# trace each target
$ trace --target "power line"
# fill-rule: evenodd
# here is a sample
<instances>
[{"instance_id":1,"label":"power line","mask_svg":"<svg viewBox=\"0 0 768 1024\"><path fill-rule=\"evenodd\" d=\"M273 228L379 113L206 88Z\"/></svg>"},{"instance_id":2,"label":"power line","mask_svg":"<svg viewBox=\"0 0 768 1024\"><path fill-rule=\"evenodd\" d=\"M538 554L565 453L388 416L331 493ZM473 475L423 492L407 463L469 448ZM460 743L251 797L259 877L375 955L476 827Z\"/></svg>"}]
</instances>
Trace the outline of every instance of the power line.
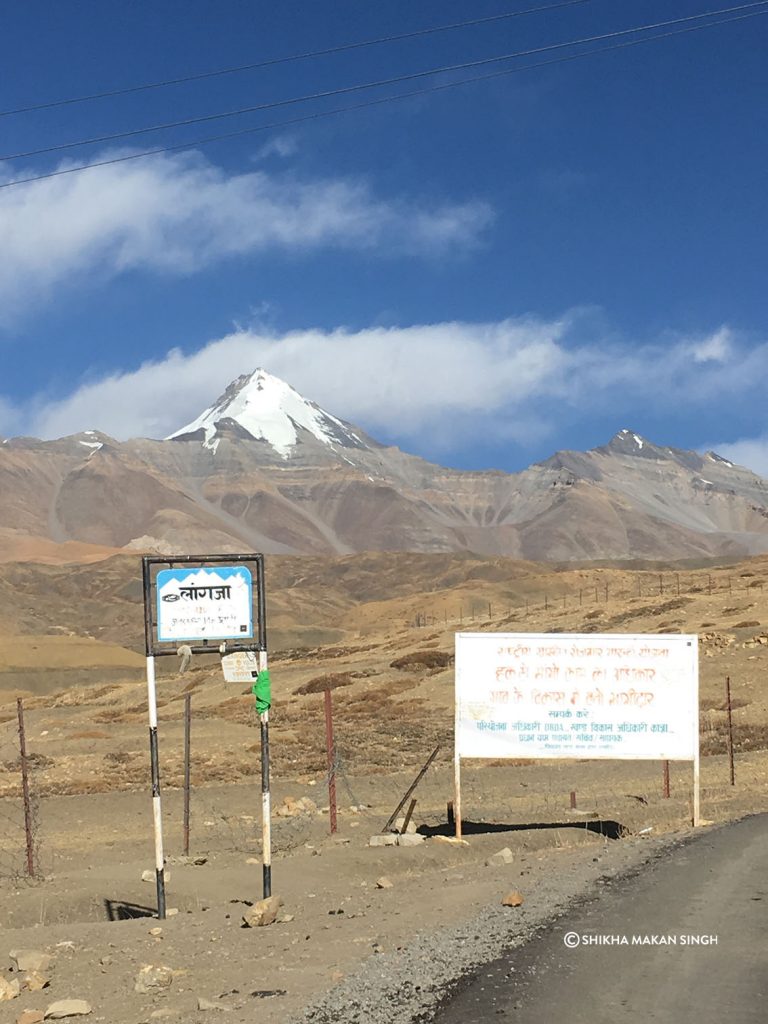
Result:
<instances>
[{"instance_id":1,"label":"power line","mask_svg":"<svg viewBox=\"0 0 768 1024\"><path fill-rule=\"evenodd\" d=\"M596 35L491 57L440 67L355 85L338 88L213 114L206 115L64 143L52 146L0 156L0 161L8 161L60 152L81 147L123 140L146 134L215 121L257 112L285 107L320 99L325 99L426 78L434 75L465 70L580 45L588 44L687 23L726 14L758 8L765 10L768 0L760 0L737 6Z\"/></svg>"},{"instance_id":2,"label":"power line","mask_svg":"<svg viewBox=\"0 0 768 1024\"><path fill-rule=\"evenodd\" d=\"M382 97L343 107L309 113L298 117L198 139L193 141L141 151L86 164L69 167L0 184L0 189L4 189L92 169L124 163L172 152L176 152L269 130L287 127L328 117L457 88L467 85L555 65L562 64L636 46L767 15L768 11L763 10L740 15L715 22L710 22L563 56L523 66L494 72L399 94Z\"/></svg>"},{"instance_id":3,"label":"power line","mask_svg":"<svg viewBox=\"0 0 768 1024\"><path fill-rule=\"evenodd\" d=\"M331 47L273 58L254 63L224 68L171 79L67 98L0 111L0 117L4 117L38 111L153 90L296 62L419 37L492 23L535 14L543 13L588 3L593 0L561 0L556 3L454 23L429 27L399 34L341 44Z\"/></svg>"}]
</instances>

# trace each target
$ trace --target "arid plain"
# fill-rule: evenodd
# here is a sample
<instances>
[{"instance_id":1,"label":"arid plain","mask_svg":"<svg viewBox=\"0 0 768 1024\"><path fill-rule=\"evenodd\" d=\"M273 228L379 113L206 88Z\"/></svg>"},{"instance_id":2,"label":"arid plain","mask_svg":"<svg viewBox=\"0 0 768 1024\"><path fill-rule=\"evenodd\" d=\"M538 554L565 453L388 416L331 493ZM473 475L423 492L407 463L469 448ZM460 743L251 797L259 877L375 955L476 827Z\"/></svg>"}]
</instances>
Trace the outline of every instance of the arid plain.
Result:
<instances>
[{"instance_id":1,"label":"arid plain","mask_svg":"<svg viewBox=\"0 0 768 1024\"><path fill-rule=\"evenodd\" d=\"M273 929L240 929L243 903L260 897L259 730L252 697L243 685L224 683L217 656L195 658L182 675L176 658L163 659L159 669L160 744L171 906L181 911L153 935L151 919L108 920L152 911L155 888L141 877L153 865L139 557L120 553L97 561L52 564L41 550L36 561L0 565L0 887L0 923L7 948L44 948L56 957L48 986L0 1006L2 1020L66 997L87 998L99 1018L128 1022L170 1017L205 1019L197 1000L219 1003L245 1021L256 1000L270 999L270 1019L288 1019L326 989L343 983L366 959L404 948L418 930L449 928L514 887L523 891L529 916L541 901L562 899L566 890L643 856L660 837L687 835L691 824L691 765L672 764L670 798L663 797L661 764L640 762L468 762L465 772L464 813L468 846L447 843L447 802L452 798L453 650L455 631L564 632L691 632L700 636L702 777L702 814L715 824L768 807L768 698L764 681L768 655L768 557L708 566L560 567L467 555L361 554L332 559L269 556L267 562L269 645L273 684L271 734L275 832L274 890L284 899L283 917ZM369 848L412 779L437 745L440 752L416 792L415 824L429 837L415 848ZM38 878L26 879L15 698L22 696L30 762ZM331 684L338 756L339 832L330 837L322 688ZM202 863L182 859L183 708L189 694L192 708L191 855ZM134 981L143 964L168 965L176 972L168 986L137 994ZM726 750L725 677L732 690L736 785L730 786ZM511 849L510 864L486 863L504 847Z\"/></svg>"}]
</instances>

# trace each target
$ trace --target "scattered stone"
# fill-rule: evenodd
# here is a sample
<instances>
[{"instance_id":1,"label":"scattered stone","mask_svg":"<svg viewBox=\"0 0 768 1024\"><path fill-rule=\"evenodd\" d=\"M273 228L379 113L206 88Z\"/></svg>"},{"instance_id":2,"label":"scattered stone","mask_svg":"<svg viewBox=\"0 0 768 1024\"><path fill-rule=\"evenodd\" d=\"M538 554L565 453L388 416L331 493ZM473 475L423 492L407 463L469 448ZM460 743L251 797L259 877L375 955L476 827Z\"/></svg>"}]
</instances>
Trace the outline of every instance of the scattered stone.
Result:
<instances>
[{"instance_id":1,"label":"scattered stone","mask_svg":"<svg viewBox=\"0 0 768 1024\"><path fill-rule=\"evenodd\" d=\"M9 981L0 976L0 1002L5 1001L9 1001L19 996L20 992L20 984L17 978Z\"/></svg>"},{"instance_id":2,"label":"scattered stone","mask_svg":"<svg viewBox=\"0 0 768 1024\"><path fill-rule=\"evenodd\" d=\"M13 951L9 954L13 969L20 972L46 971L49 967L52 959L50 955L38 950L23 949Z\"/></svg>"},{"instance_id":3,"label":"scattered stone","mask_svg":"<svg viewBox=\"0 0 768 1024\"><path fill-rule=\"evenodd\" d=\"M376 834L378 835L371 836L368 842L368 847L376 847L393 846L397 845L397 836L393 834Z\"/></svg>"},{"instance_id":4,"label":"scattered stone","mask_svg":"<svg viewBox=\"0 0 768 1024\"><path fill-rule=\"evenodd\" d=\"M274 895L256 902L244 915L242 919L245 927L258 927L270 925L275 922L279 909L282 904L282 897Z\"/></svg>"},{"instance_id":5,"label":"scattered stone","mask_svg":"<svg viewBox=\"0 0 768 1024\"><path fill-rule=\"evenodd\" d=\"M283 800L282 805L276 810L276 814L281 817L291 817L303 814L314 814L318 813L318 808L315 802L308 797L304 797L297 799L287 795Z\"/></svg>"},{"instance_id":6,"label":"scattered stone","mask_svg":"<svg viewBox=\"0 0 768 1024\"><path fill-rule=\"evenodd\" d=\"M256 865L261 864L261 859L254 857L250 857L246 859L246 864L252 865Z\"/></svg>"},{"instance_id":7,"label":"scattered stone","mask_svg":"<svg viewBox=\"0 0 768 1024\"><path fill-rule=\"evenodd\" d=\"M389 878L384 875L376 880L376 887L379 889L389 889L394 887L393 884Z\"/></svg>"},{"instance_id":8,"label":"scattered stone","mask_svg":"<svg viewBox=\"0 0 768 1024\"><path fill-rule=\"evenodd\" d=\"M90 1014L93 1010L87 1001L79 999L64 999L53 1003L45 1010L44 1019L59 1019L73 1016L86 1015Z\"/></svg>"},{"instance_id":9,"label":"scattered stone","mask_svg":"<svg viewBox=\"0 0 768 1024\"><path fill-rule=\"evenodd\" d=\"M425 837L421 834L417 833L410 834L406 833L406 834L395 836L397 845L403 847L410 847L419 845L425 841Z\"/></svg>"},{"instance_id":10,"label":"scattered stone","mask_svg":"<svg viewBox=\"0 0 768 1024\"><path fill-rule=\"evenodd\" d=\"M141 880L150 883L155 883L157 875L155 869L147 869L142 872ZM170 883L171 877L171 872L165 869L164 874L164 880L166 884Z\"/></svg>"},{"instance_id":11,"label":"scattered stone","mask_svg":"<svg viewBox=\"0 0 768 1024\"><path fill-rule=\"evenodd\" d=\"M179 912L179 908L166 908L166 917L178 916Z\"/></svg>"},{"instance_id":12,"label":"scattered stone","mask_svg":"<svg viewBox=\"0 0 768 1024\"><path fill-rule=\"evenodd\" d=\"M22 987L29 991L33 992L40 991L50 985L50 977L40 971L31 971L26 973L22 981Z\"/></svg>"},{"instance_id":13,"label":"scattered stone","mask_svg":"<svg viewBox=\"0 0 768 1024\"><path fill-rule=\"evenodd\" d=\"M154 937L158 937L162 936L162 931L163 931L162 927L154 927L149 930L149 935Z\"/></svg>"},{"instance_id":14,"label":"scattered stone","mask_svg":"<svg viewBox=\"0 0 768 1024\"><path fill-rule=\"evenodd\" d=\"M395 819L394 828L398 833L403 833L405 824L405 816L401 816ZM410 819L408 826L405 830L408 833L416 833L416 825L414 821Z\"/></svg>"},{"instance_id":15,"label":"scattered stone","mask_svg":"<svg viewBox=\"0 0 768 1024\"><path fill-rule=\"evenodd\" d=\"M432 841L451 845L468 847L470 845L467 840L453 836L446 836L436 835L432 837Z\"/></svg>"},{"instance_id":16,"label":"scattered stone","mask_svg":"<svg viewBox=\"0 0 768 1024\"><path fill-rule=\"evenodd\" d=\"M232 1008L224 1004L206 999L202 997L198 997L197 1004L198 1011L212 1011L230 1012Z\"/></svg>"},{"instance_id":17,"label":"scattered stone","mask_svg":"<svg viewBox=\"0 0 768 1024\"><path fill-rule=\"evenodd\" d=\"M279 923L291 923L294 919L294 914L284 914L279 918Z\"/></svg>"},{"instance_id":18,"label":"scattered stone","mask_svg":"<svg viewBox=\"0 0 768 1024\"><path fill-rule=\"evenodd\" d=\"M160 1019L174 1017L179 1015L179 1011L169 1007L162 1007L155 1010L150 1013L150 1019Z\"/></svg>"},{"instance_id":19,"label":"scattered stone","mask_svg":"<svg viewBox=\"0 0 768 1024\"><path fill-rule=\"evenodd\" d=\"M153 994L168 988L172 982L174 974L172 969L164 965L144 965L136 976L133 990L140 994Z\"/></svg>"},{"instance_id":20,"label":"scattered stone","mask_svg":"<svg viewBox=\"0 0 768 1024\"><path fill-rule=\"evenodd\" d=\"M501 902L503 906L512 907L517 907L522 905L524 901L523 895L517 890L512 890L503 897Z\"/></svg>"},{"instance_id":21,"label":"scattered stone","mask_svg":"<svg viewBox=\"0 0 768 1024\"><path fill-rule=\"evenodd\" d=\"M44 1019L44 1015L42 1011L31 1009L25 1009L16 1020L16 1024L42 1024Z\"/></svg>"},{"instance_id":22,"label":"scattered stone","mask_svg":"<svg viewBox=\"0 0 768 1024\"><path fill-rule=\"evenodd\" d=\"M513 852L509 847L505 847L486 860L485 864L490 867L508 865L513 863L515 858Z\"/></svg>"}]
</instances>

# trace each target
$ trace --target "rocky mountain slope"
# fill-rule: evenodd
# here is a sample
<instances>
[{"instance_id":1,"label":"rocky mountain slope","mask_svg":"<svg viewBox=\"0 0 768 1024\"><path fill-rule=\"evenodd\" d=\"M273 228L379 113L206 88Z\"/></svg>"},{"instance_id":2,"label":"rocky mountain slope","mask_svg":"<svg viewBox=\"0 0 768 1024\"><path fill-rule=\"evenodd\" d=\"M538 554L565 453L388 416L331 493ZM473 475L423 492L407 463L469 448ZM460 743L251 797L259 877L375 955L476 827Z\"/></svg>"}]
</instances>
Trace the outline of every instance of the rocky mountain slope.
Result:
<instances>
[{"instance_id":1,"label":"rocky mountain slope","mask_svg":"<svg viewBox=\"0 0 768 1024\"><path fill-rule=\"evenodd\" d=\"M37 544L43 560L51 559L51 544L77 543L81 560L90 549L102 555L118 549L160 551L167 553L258 550L270 553L343 554L366 550L438 552L461 551L538 560L645 559L689 559L739 556L768 550L768 482L710 452L705 455L658 446L623 428L608 444L587 452L564 451L517 474L450 470L380 444L356 427L331 415L264 370L236 379L210 408L165 440L136 439L121 443L93 430L52 441L16 437L0 444L0 558L31 558Z\"/></svg>"}]
</instances>

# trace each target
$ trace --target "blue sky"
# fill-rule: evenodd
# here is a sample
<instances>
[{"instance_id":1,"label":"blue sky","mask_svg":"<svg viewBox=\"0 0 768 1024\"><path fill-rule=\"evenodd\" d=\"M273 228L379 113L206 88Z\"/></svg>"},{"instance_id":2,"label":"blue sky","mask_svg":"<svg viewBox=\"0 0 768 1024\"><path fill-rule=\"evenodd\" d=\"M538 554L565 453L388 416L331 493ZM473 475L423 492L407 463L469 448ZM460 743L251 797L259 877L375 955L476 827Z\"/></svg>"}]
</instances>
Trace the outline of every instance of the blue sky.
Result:
<instances>
[{"instance_id":1,"label":"blue sky","mask_svg":"<svg viewBox=\"0 0 768 1024\"><path fill-rule=\"evenodd\" d=\"M195 416L238 374L262 365L329 409L381 438L425 457L460 467L518 469L558 448L600 445L624 425L666 445L716 448L768 475L766 262L768 142L765 133L767 16L341 115L0 191L0 357L0 434L53 436L93 427L118 436L163 436ZM28 0L8 14L0 42L0 107L4 110L535 6L498 0L372 4L343 0L272 4L218 0L53 3ZM571 7L175 87L0 118L0 156L555 43L726 7L715 0L589 0ZM0 163L0 182L230 130L281 121L362 98L353 96ZM454 73L416 84L444 84L461 76ZM413 85L365 93L375 98Z\"/></svg>"}]
</instances>

